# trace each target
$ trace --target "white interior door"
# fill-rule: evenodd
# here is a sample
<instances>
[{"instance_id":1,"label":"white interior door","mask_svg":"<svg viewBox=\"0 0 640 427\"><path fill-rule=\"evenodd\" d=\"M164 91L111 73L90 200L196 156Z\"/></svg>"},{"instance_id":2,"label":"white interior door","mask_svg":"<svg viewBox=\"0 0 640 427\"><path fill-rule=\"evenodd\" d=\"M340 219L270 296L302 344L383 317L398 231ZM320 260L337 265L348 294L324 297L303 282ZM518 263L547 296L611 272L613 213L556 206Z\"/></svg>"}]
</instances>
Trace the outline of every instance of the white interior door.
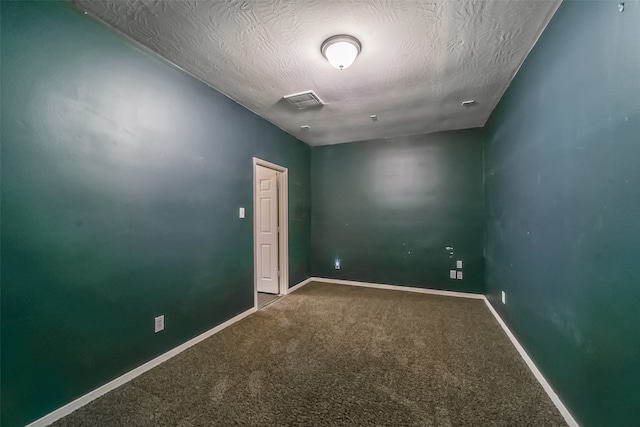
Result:
<instances>
[{"instance_id":1,"label":"white interior door","mask_svg":"<svg viewBox=\"0 0 640 427\"><path fill-rule=\"evenodd\" d=\"M278 175L277 171L258 165L257 164L255 180L256 195L257 235L256 239L257 249L257 291L274 294L279 294L279 278L278 269L279 265L278 254L278 187L277 183Z\"/></svg>"}]
</instances>

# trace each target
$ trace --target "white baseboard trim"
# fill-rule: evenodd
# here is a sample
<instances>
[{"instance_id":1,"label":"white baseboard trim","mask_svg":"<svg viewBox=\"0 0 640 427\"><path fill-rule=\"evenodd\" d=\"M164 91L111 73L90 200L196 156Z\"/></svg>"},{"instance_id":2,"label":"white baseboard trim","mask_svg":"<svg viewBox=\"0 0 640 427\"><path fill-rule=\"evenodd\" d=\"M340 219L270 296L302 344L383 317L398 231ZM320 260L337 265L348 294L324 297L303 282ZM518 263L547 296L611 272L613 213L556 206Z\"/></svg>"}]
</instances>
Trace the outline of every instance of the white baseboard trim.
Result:
<instances>
[{"instance_id":1,"label":"white baseboard trim","mask_svg":"<svg viewBox=\"0 0 640 427\"><path fill-rule=\"evenodd\" d=\"M482 299L527 365L557 408L570 427L579 427L579 425L557 395L503 320L484 295L477 294L419 288L324 278L311 277L288 289L287 295L314 281L327 283L411 292L436 295L477 299ZM100 387L33 422L25 427L45 427L60 419L114 389L128 382L198 343L257 311L256 307L252 307L244 312L161 355Z\"/></svg>"},{"instance_id":2,"label":"white baseboard trim","mask_svg":"<svg viewBox=\"0 0 640 427\"><path fill-rule=\"evenodd\" d=\"M394 290L444 296L478 299L485 299L482 294L467 293L432 289L410 287L394 285L372 283L346 280L311 277L310 280L320 282L353 286L357 286L375 288L379 289Z\"/></svg>"},{"instance_id":3,"label":"white baseboard trim","mask_svg":"<svg viewBox=\"0 0 640 427\"><path fill-rule=\"evenodd\" d=\"M513 334L500 316L485 296L483 296L485 303L512 343L529 368L550 398L570 427L579 427L579 425L548 382Z\"/></svg>"},{"instance_id":4,"label":"white baseboard trim","mask_svg":"<svg viewBox=\"0 0 640 427\"><path fill-rule=\"evenodd\" d=\"M314 278L311 277L293 286L288 289L287 294L291 293L299 289L307 284L312 282L313 280L314 282Z\"/></svg>"},{"instance_id":5,"label":"white baseboard trim","mask_svg":"<svg viewBox=\"0 0 640 427\"><path fill-rule=\"evenodd\" d=\"M185 350L189 348L255 312L257 308L253 307L244 312L201 334L165 353L155 358L79 398L65 405L37 420L27 425L26 427L42 427L47 426L69 414L114 389L126 383L175 356Z\"/></svg>"}]
</instances>

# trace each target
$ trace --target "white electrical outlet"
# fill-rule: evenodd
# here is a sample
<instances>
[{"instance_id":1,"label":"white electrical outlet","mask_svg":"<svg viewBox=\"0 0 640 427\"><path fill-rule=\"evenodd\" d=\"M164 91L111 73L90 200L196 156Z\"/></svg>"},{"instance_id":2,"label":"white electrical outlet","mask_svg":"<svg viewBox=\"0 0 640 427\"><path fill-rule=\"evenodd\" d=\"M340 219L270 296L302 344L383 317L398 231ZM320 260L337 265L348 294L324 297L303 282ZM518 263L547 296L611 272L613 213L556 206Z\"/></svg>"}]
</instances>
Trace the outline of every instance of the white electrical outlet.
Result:
<instances>
[{"instance_id":1,"label":"white electrical outlet","mask_svg":"<svg viewBox=\"0 0 640 427\"><path fill-rule=\"evenodd\" d=\"M244 207L240 207L239 210L239 218L245 218L245 209Z\"/></svg>"},{"instance_id":2,"label":"white electrical outlet","mask_svg":"<svg viewBox=\"0 0 640 427\"><path fill-rule=\"evenodd\" d=\"M463 272L461 271L457 271L457 278L458 280L462 280L463 278Z\"/></svg>"},{"instance_id":3,"label":"white electrical outlet","mask_svg":"<svg viewBox=\"0 0 640 427\"><path fill-rule=\"evenodd\" d=\"M463 265L462 260L457 260L456 264L456 268L458 269L462 269L463 267Z\"/></svg>"},{"instance_id":4,"label":"white electrical outlet","mask_svg":"<svg viewBox=\"0 0 640 427\"><path fill-rule=\"evenodd\" d=\"M503 304L506 304L506 295L505 291L502 291L501 294L501 300Z\"/></svg>"},{"instance_id":5,"label":"white electrical outlet","mask_svg":"<svg viewBox=\"0 0 640 427\"><path fill-rule=\"evenodd\" d=\"M337 271L338 270L341 268L341 264L340 260L335 260L334 267Z\"/></svg>"},{"instance_id":6,"label":"white electrical outlet","mask_svg":"<svg viewBox=\"0 0 640 427\"><path fill-rule=\"evenodd\" d=\"M162 316L155 317L154 333L157 333L163 330L164 330L164 315L160 315Z\"/></svg>"},{"instance_id":7,"label":"white electrical outlet","mask_svg":"<svg viewBox=\"0 0 640 427\"><path fill-rule=\"evenodd\" d=\"M457 273L456 270L450 270L450 279L456 279L457 275L455 274Z\"/></svg>"}]
</instances>

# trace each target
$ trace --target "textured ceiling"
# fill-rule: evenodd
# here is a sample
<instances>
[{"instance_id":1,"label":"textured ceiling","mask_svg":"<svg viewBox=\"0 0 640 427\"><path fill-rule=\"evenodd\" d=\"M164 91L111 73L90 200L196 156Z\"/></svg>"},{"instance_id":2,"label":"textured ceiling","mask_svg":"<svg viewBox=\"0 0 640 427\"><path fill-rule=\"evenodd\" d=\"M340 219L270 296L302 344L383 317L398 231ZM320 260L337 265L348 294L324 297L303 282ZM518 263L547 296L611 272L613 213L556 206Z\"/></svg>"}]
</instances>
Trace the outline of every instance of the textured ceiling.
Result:
<instances>
[{"instance_id":1,"label":"textured ceiling","mask_svg":"<svg viewBox=\"0 0 640 427\"><path fill-rule=\"evenodd\" d=\"M392 137L483 126L522 62L559 5L560 1L522 0L453 1L391 0L214 0L210 1L160 0L72 0L77 6L121 31L276 125L311 145L320 145ZM342 71L333 68L320 53L321 43L330 36L343 33L355 36L362 44L362 52L351 67ZM283 100L283 96L312 89L327 105L311 109L299 110ZM473 107L463 107L460 102L472 99L477 102ZM369 117L376 114L377 122Z\"/></svg>"}]
</instances>

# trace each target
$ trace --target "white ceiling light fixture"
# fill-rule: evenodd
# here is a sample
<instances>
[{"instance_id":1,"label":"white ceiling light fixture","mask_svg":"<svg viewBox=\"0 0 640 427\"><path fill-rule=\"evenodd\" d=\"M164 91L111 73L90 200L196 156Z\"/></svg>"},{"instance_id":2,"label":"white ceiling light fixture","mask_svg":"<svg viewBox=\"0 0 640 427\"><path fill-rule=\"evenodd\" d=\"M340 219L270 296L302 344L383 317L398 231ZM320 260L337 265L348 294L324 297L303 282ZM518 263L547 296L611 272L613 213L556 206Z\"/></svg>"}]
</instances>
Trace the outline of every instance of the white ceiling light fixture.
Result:
<instances>
[{"instance_id":1,"label":"white ceiling light fixture","mask_svg":"<svg viewBox=\"0 0 640 427\"><path fill-rule=\"evenodd\" d=\"M358 39L349 35L337 35L329 38L322 43L321 48L322 53L332 66L341 70L348 68L355 60L361 50L361 45Z\"/></svg>"}]
</instances>

